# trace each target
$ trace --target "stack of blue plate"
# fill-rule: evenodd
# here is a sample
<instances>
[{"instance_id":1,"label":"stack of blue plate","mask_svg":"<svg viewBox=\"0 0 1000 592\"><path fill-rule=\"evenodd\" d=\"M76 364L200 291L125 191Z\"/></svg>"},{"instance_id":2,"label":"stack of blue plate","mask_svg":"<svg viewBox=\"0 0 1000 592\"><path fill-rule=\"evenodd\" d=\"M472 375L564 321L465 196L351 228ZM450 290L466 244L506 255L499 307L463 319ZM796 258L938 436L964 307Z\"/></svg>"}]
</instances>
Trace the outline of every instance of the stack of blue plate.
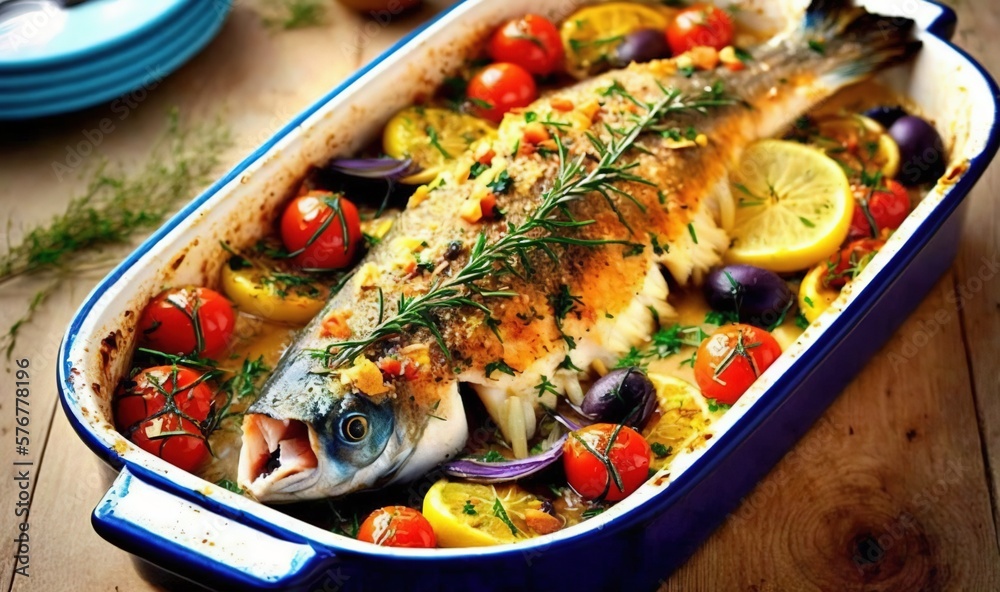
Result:
<instances>
[{"instance_id":1,"label":"stack of blue plate","mask_svg":"<svg viewBox=\"0 0 1000 592\"><path fill-rule=\"evenodd\" d=\"M230 9L232 0L78 0L77 4L64 9L65 0L15 0L0 4L0 119L27 119L63 113L96 105L130 93L149 90L201 50L219 31Z\"/></svg>"}]
</instances>

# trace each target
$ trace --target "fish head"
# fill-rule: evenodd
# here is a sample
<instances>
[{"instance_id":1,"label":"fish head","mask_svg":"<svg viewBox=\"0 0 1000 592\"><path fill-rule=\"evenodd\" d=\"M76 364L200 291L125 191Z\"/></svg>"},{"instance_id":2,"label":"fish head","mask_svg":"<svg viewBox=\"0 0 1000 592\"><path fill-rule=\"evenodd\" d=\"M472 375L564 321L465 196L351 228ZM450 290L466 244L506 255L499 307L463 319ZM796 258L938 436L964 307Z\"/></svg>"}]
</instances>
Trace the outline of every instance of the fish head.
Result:
<instances>
[{"instance_id":1,"label":"fish head","mask_svg":"<svg viewBox=\"0 0 1000 592\"><path fill-rule=\"evenodd\" d=\"M457 383L403 385L393 392L369 396L335 379L313 374L306 380L288 384L277 375L268 382L259 398L244 416L238 480L239 486L260 501L278 503L341 496L418 476L457 453L464 446L468 431Z\"/></svg>"}]
</instances>

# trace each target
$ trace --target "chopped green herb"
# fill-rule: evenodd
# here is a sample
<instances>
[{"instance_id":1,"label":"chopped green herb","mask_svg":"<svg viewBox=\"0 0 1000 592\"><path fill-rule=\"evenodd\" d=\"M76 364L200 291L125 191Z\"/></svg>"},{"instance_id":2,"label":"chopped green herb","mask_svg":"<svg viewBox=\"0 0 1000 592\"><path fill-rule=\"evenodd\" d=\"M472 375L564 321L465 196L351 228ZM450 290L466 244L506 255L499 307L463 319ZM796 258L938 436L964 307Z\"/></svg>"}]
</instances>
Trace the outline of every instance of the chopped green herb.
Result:
<instances>
[{"instance_id":1,"label":"chopped green herb","mask_svg":"<svg viewBox=\"0 0 1000 592\"><path fill-rule=\"evenodd\" d=\"M492 104L484 100L478 98L470 97L469 100L474 106L485 110L489 110L493 108Z\"/></svg>"},{"instance_id":2,"label":"chopped green herb","mask_svg":"<svg viewBox=\"0 0 1000 592\"><path fill-rule=\"evenodd\" d=\"M280 298L284 299L291 293L301 296L313 298L319 297L322 293L319 285L315 279L294 274L279 272L276 271L260 278L261 285L269 288Z\"/></svg>"},{"instance_id":3,"label":"chopped green herb","mask_svg":"<svg viewBox=\"0 0 1000 592\"><path fill-rule=\"evenodd\" d=\"M516 371L505 362L502 359L497 361L488 363L485 367L485 374L488 379L491 379L493 373L498 371L511 376L516 376Z\"/></svg>"},{"instance_id":4,"label":"chopped green herb","mask_svg":"<svg viewBox=\"0 0 1000 592\"><path fill-rule=\"evenodd\" d=\"M651 337L652 352L661 359L677 354L683 346L697 347L708 336L699 326L684 326L677 323L669 327L660 329Z\"/></svg>"},{"instance_id":5,"label":"chopped green herb","mask_svg":"<svg viewBox=\"0 0 1000 592\"><path fill-rule=\"evenodd\" d=\"M808 320L802 312L798 312L796 316L795 323L797 327L803 330L807 329L810 324Z\"/></svg>"},{"instance_id":6,"label":"chopped green herb","mask_svg":"<svg viewBox=\"0 0 1000 592\"><path fill-rule=\"evenodd\" d=\"M653 251L656 256L661 256L669 252L669 245L661 245L655 233L650 232L649 235Z\"/></svg>"},{"instance_id":7,"label":"chopped green herb","mask_svg":"<svg viewBox=\"0 0 1000 592\"><path fill-rule=\"evenodd\" d=\"M592 507L582 512L581 516L584 518L591 518L599 515L605 512L607 509L600 507Z\"/></svg>"},{"instance_id":8,"label":"chopped green herb","mask_svg":"<svg viewBox=\"0 0 1000 592\"><path fill-rule=\"evenodd\" d=\"M463 513L467 515L477 515L477 511L471 501L472 500L467 500L463 507Z\"/></svg>"},{"instance_id":9,"label":"chopped green herb","mask_svg":"<svg viewBox=\"0 0 1000 592\"><path fill-rule=\"evenodd\" d=\"M481 457L481 461L490 463L494 463L503 462L507 460L502 454L495 450L491 449Z\"/></svg>"},{"instance_id":10,"label":"chopped green herb","mask_svg":"<svg viewBox=\"0 0 1000 592\"><path fill-rule=\"evenodd\" d=\"M549 393L558 396L561 394L554 384L549 381L548 377L544 375L540 377L540 382L533 388L536 390L538 397L542 397L544 394Z\"/></svg>"},{"instance_id":11,"label":"chopped green herb","mask_svg":"<svg viewBox=\"0 0 1000 592\"><path fill-rule=\"evenodd\" d=\"M821 55L825 55L826 51L826 46L824 42L816 40L810 40L808 44L810 49L817 53Z\"/></svg>"},{"instance_id":12,"label":"chopped green herb","mask_svg":"<svg viewBox=\"0 0 1000 592\"><path fill-rule=\"evenodd\" d=\"M499 173L499 175L492 182L488 184L488 188L495 194L499 195L507 193L511 188L513 183L506 169Z\"/></svg>"},{"instance_id":13,"label":"chopped green herb","mask_svg":"<svg viewBox=\"0 0 1000 592\"><path fill-rule=\"evenodd\" d=\"M537 121L538 117L537 113L533 112L534 111L530 111L525 113L525 120L527 123L531 123Z\"/></svg>"},{"instance_id":14,"label":"chopped green herb","mask_svg":"<svg viewBox=\"0 0 1000 592\"><path fill-rule=\"evenodd\" d=\"M731 408L731 405L719 402L715 399L708 399L707 402L709 411L715 413L715 412L727 410Z\"/></svg>"},{"instance_id":15,"label":"chopped green herb","mask_svg":"<svg viewBox=\"0 0 1000 592\"><path fill-rule=\"evenodd\" d=\"M574 53L578 53L582 48L589 47L604 46L606 45L615 44L625 39L624 35L616 35L603 38L587 41L576 39L570 39L570 43L571 49Z\"/></svg>"},{"instance_id":16,"label":"chopped green herb","mask_svg":"<svg viewBox=\"0 0 1000 592\"><path fill-rule=\"evenodd\" d=\"M643 367L647 365L646 359L648 356L640 350L634 347L632 347L628 353L624 357L620 358L616 366L617 369L635 367Z\"/></svg>"},{"instance_id":17,"label":"chopped green herb","mask_svg":"<svg viewBox=\"0 0 1000 592\"><path fill-rule=\"evenodd\" d=\"M633 257L641 255L645 249L645 245L637 243L635 243L628 246L625 250L623 254L624 257Z\"/></svg>"},{"instance_id":18,"label":"chopped green herb","mask_svg":"<svg viewBox=\"0 0 1000 592\"><path fill-rule=\"evenodd\" d=\"M699 241L694 227L693 223L688 223L687 227L690 235L692 238L693 242L697 245Z\"/></svg>"},{"instance_id":19,"label":"chopped green herb","mask_svg":"<svg viewBox=\"0 0 1000 592\"><path fill-rule=\"evenodd\" d=\"M517 536L519 531L509 517L498 497L495 501L493 508L494 515L506 524L510 528L512 535Z\"/></svg>"},{"instance_id":20,"label":"chopped green herb","mask_svg":"<svg viewBox=\"0 0 1000 592\"><path fill-rule=\"evenodd\" d=\"M444 158L449 160L453 159L452 155L441 145L439 136L437 131L433 126L427 125L425 131L429 139L431 146L435 148Z\"/></svg>"},{"instance_id":21,"label":"chopped green herb","mask_svg":"<svg viewBox=\"0 0 1000 592\"><path fill-rule=\"evenodd\" d=\"M569 355L566 355L563 361L559 364L558 368L578 372L582 372L583 370L575 365Z\"/></svg>"},{"instance_id":22,"label":"chopped green herb","mask_svg":"<svg viewBox=\"0 0 1000 592\"><path fill-rule=\"evenodd\" d=\"M490 168L489 166L483 163L479 162L475 162L470 169L470 173L469 178L474 179L478 177Z\"/></svg>"},{"instance_id":23,"label":"chopped green herb","mask_svg":"<svg viewBox=\"0 0 1000 592\"><path fill-rule=\"evenodd\" d=\"M672 447L665 446L664 444L657 442L653 442L650 446L653 453L656 457L661 459L666 458L671 455L673 450Z\"/></svg>"},{"instance_id":24,"label":"chopped green herb","mask_svg":"<svg viewBox=\"0 0 1000 592\"><path fill-rule=\"evenodd\" d=\"M713 310L706 314L704 321L705 324L721 326L731 323L739 323L739 316L733 311L723 312L725 311L715 311Z\"/></svg>"},{"instance_id":25,"label":"chopped green herb","mask_svg":"<svg viewBox=\"0 0 1000 592\"><path fill-rule=\"evenodd\" d=\"M243 494L244 492L234 481L227 479L221 479L214 484L222 488L237 494Z\"/></svg>"}]
</instances>

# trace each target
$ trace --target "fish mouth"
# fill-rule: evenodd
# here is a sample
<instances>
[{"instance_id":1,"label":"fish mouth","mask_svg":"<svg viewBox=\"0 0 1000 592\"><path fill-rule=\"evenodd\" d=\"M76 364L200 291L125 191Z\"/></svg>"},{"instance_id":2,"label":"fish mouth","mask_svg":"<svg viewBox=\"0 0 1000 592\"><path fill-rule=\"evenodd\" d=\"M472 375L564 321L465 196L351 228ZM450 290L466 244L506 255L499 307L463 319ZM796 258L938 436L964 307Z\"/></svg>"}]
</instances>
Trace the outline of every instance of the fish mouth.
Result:
<instances>
[{"instance_id":1,"label":"fish mouth","mask_svg":"<svg viewBox=\"0 0 1000 592\"><path fill-rule=\"evenodd\" d=\"M319 478L317 450L319 445L315 432L309 424L294 419L279 420L260 414L246 414L243 424L243 443L240 454L238 474L239 486L259 500L293 494L311 487Z\"/></svg>"}]
</instances>

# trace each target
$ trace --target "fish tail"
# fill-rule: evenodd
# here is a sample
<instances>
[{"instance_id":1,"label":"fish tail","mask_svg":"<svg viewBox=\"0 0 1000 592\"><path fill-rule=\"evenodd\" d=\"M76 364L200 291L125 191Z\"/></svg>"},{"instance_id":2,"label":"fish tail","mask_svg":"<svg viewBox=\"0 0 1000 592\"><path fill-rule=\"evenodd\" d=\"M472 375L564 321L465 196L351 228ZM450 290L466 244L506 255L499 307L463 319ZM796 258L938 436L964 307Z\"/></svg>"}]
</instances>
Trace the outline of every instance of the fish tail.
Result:
<instances>
[{"instance_id":1,"label":"fish tail","mask_svg":"<svg viewBox=\"0 0 1000 592\"><path fill-rule=\"evenodd\" d=\"M855 5L852 0L812 0L805 17L802 35L812 50L833 61L834 65L825 75L832 86L839 87L861 80L880 70L908 61L920 50L922 43L913 39L915 23L912 19L875 14Z\"/></svg>"}]
</instances>

